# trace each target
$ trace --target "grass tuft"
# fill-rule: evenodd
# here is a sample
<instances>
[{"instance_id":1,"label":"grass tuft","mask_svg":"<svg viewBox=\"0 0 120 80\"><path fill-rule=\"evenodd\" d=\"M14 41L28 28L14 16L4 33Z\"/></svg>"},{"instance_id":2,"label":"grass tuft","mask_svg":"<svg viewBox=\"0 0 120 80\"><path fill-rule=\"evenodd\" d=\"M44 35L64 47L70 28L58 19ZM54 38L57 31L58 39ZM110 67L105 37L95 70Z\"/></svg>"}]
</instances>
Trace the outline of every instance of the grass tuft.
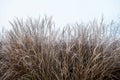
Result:
<instances>
[{"instance_id":1,"label":"grass tuft","mask_svg":"<svg viewBox=\"0 0 120 80\"><path fill-rule=\"evenodd\" d=\"M91 22L87 24L80 24L68 25L64 27L62 31L57 30L51 18L44 17L43 19L39 18L40 19L32 19L30 18L25 21L16 18L13 22L10 22L11 26L12 24L12 29L8 31L4 34L4 38L1 39L0 48L0 80L119 80L120 78L120 37L118 31L119 33L119 26L112 25L112 23L108 25L106 25L102 19L100 23L96 21Z\"/></svg>"}]
</instances>

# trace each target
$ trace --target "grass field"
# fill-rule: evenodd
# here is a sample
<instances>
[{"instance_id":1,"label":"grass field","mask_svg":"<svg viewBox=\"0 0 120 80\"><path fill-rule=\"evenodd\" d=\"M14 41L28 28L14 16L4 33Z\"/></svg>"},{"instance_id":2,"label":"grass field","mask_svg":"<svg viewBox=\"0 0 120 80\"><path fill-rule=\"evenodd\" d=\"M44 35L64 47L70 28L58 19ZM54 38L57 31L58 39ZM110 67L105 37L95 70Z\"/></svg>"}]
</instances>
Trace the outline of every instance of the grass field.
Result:
<instances>
[{"instance_id":1,"label":"grass field","mask_svg":"<svg viewBox=\"0 0 120 80\"><path fill-rule=\"evenodd\" d=\"M101 22L94 21L90 22L87 24L80 24L68 25L61 30L57 30L51 18L43 17L45 18L34 19L30 19L32 18L27 19L25 23L22 19L16 19L11 22L10 23L12 27L12 29L7 31L6 30L3 36L2 34L0 45L0 80L120 80L120 30L120 26L111 22L110 24L105 24L103 19L102 18Z\"/></svg>"}]
</instances>

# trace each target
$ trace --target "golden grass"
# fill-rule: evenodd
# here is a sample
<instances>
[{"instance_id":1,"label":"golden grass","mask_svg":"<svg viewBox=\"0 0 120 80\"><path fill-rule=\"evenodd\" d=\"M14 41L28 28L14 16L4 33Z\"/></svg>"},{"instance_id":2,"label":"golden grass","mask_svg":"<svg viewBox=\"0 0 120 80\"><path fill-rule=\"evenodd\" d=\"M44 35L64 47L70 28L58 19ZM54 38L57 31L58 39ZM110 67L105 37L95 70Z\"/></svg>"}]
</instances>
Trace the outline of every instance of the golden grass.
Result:
<instances>
[{"instance_id":1,"label":"golden grass","mask_svg":"<svg viewBox=\"0 0 120 80\"><path fill-rule=\"evenodd\" d=\"M46 18L46 17L42 19L41 18L34 20L29 18L26 22L23 22L23 20L16 19L12 22L9 23L12 25L12 29L8 31L4 34L4 39L3 37L1 42L0 57L1 55L0 62L0 80L113 80L119 80L120 78L120 39L118 36L118 32L119 28L114 25L110 24L111 25L107 25L101 20L100 24L95 21L91 22L87 24L83 24L67 25L62 31L56 30L54 24L51 19L52 18Z\"/></svg>"}]
</instances>

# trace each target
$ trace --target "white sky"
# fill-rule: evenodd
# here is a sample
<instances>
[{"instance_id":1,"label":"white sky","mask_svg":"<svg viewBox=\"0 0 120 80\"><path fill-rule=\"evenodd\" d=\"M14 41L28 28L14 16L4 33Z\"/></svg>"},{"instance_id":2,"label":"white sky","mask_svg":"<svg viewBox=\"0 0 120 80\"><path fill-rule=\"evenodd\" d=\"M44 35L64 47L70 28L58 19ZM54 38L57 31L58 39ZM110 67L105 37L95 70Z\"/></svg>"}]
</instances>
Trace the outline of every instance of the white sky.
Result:
<instances>
[{"instance_id":1,"label":"white sky","mask_svg":"<svg viewBox=\"0 0 120 80\"><path fill-rule=\"evenodd\" d=\"M69 23L82 22L80 21L86 22L95 18L99 20L99 18L100 20L103 13L105 20L109 22L109 21L118 19L120 16L120 0L0 0L0 28L2 27L9 28L10 26L8 21L11 20L16 17L25 19L29 16L36 17L36 18L41 15L42 16L46 15L49 16L53 16L53 19L56 24L56 26L63 26Z\"/></svg>"}]
</instances>

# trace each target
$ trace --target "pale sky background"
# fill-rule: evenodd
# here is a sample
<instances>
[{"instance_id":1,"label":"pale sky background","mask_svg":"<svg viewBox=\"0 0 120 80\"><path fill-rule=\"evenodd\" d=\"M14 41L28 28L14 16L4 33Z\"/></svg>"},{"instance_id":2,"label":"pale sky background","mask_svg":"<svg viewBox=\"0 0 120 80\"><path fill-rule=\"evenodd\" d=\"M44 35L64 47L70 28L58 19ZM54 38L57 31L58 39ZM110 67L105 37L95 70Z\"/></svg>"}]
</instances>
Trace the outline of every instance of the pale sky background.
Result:
<instances>
[{"instance_id":1,"label":"pale sky background","mask_svg":"<svg viewBox=\"0 0 120 80\"><path fill-rule=\"evenodd\" d=\"M64 26L69 23L72 24L76 22L82 22L80 21L87 22L90 20L93 20L95 18L99 20L100 20L102 15L104 15L104 17L105 21L110 22L112 20L117 20L120 16L120 0L0 0L0 30L3 27L7 29L11 28L10 27L8 20L9 21L13 20L16 17L26 19L28 16L37 18L37 17L46 15L49 16L53 16L53 19L57 27L58 26Z\"/></svg>"}]
</instances>

